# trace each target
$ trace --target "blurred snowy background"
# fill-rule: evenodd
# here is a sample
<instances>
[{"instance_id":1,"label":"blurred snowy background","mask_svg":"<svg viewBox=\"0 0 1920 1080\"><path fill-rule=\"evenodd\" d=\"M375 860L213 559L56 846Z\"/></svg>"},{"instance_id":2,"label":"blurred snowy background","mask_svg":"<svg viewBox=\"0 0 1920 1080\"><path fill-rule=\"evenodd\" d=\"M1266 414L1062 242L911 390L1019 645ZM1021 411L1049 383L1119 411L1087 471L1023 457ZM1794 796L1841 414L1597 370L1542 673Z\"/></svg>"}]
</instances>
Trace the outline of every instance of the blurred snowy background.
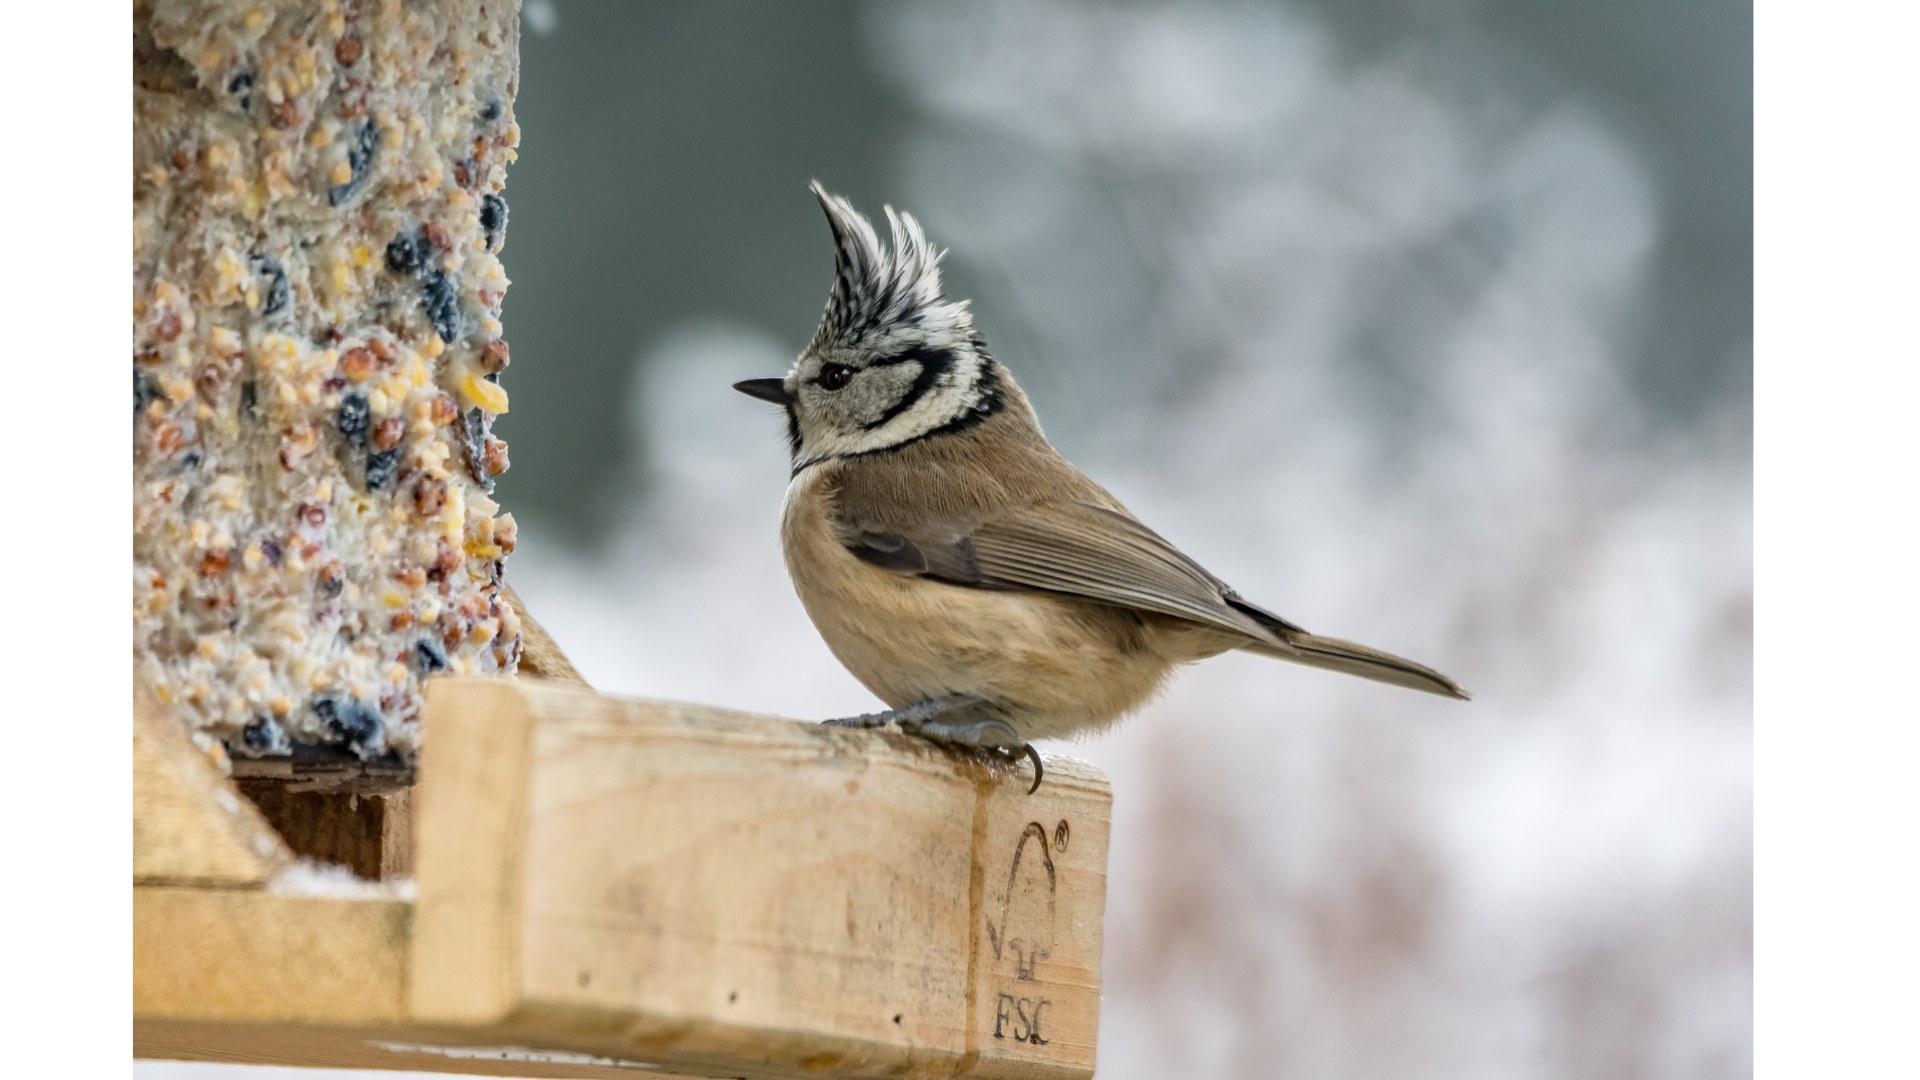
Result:
<instances>
[{"instance_id":1,"label":"blurred snowy background","mask_svg":"<svg viewBox=\"0 0 1920 1080\"><path fill-rule=\"evenodd\" d=\"M509 246L513 469L502 490L524 529L510 577L599 688L809 717L866 711L876 704L820 644L785 579L774 528L787 468L778 419L727 384L783 371L810 335L828 289L832 250L804 182L815 175L871 213L887 201L916 213L948 256L949 292L972 297L989 346L1019 374L1060 450L1244 594L1307 626L1404 652L1458 676L1478 697L1466 706L1248 657L1208 662L1115 734L1053 750L1099 762L1116 788L1100 1057L1102 1077L1737 1077L1751 1073L1751 14L1742 2L1542 4L1525 0L1336 0L1229 6L1089 2L819 5L528 2ZM214 1066L156 1065L149 1079L230 1074Z\"/></svg>"}]
</instances>

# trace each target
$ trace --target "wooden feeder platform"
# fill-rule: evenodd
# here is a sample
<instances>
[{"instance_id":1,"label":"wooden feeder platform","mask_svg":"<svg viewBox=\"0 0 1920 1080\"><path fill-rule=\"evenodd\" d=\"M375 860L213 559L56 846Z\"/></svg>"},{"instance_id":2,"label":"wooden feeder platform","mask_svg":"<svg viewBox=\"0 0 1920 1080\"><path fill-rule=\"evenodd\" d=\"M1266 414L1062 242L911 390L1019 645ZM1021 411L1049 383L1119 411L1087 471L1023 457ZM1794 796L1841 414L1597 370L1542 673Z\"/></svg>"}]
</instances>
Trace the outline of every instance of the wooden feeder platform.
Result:
<instances>
[{"instance_id":1,"label":"wooden feeder platform","mask_svg":"<svg viewBox=\"0 0 1920 1080\"><path fill-rule=\"evenodd\" d=\"M318 761L253 764L228 773L163 712L135 702L134 1031L138 1057L531 1076L946 1077L1067 1078L1093 1075L1111 791L1094 768L1051 758L1040 791L1028 796L1029 766L987 767L896 734L850 731L688 705L614 698L559 681L504 679L435 679L428 687L425 748L416 774Z\"/></svg>"}]
</instances>

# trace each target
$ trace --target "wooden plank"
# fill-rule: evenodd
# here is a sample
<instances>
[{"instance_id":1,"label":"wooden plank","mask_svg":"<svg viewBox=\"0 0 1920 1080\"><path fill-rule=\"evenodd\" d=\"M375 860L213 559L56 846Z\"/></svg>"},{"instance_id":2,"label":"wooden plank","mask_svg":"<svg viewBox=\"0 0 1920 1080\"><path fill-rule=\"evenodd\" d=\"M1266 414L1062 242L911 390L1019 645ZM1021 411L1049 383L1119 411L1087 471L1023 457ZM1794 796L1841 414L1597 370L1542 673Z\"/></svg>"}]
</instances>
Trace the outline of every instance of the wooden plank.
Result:
<instances>
[{"instance_id":1,"label":"wooden plank","mask_svg":"<svg viewBox=\"0 0 1920 1080\"><path fill-rule=\"evenodd\" d=\"M134 878L136 882L199 883L232 887L261 884L291 862L291 854L255 808L240 796L208 755L195 746L183 728L137 685L133 710L133 792Z\"/></svg>"},{"instance_id":2,"label":"wooden plank","mask_svg":"<svg viewBox=\"0 0 1920 1080\"><path fill-rule=\"evenodd\" d=\"M410 874L412 862L411 791L406 789L384 794L300 790L279 781L241 780L237 788L254 804L294 853L306 858L343 867L362 879L389 880Z\"/></svg>"},{"instance_id":3,"label":"wooden plank","mask_svg":"<svg viewBox=\"0 0 1920 1080\"><path fill-rule=\"evenodd\" d=\"M866 1075L1089 1076L1093 1067L1110 790L1094 769L1055 761L1039 794L1027 796L1025 772L981 765L897 735L839 730L689 706L617 700L540 683L440 679L429 689L429 751L417 796L418 884L410 1010L415 1022L682 1068L767 1076Z\"/></svg>"},{"instance_id":4,"label":"wooden plank","mask_svg":"<svg viewBox=\"0 0 1920 1080\"><path fill-rule=\"evenodd\" d=\"M284 893L268 888L246 890L138 885L134 891L134 1012L141 1020L336 1025L396 1024L404 1022L411 906L403 897L354 897L325 893Z\"/></svg>"},{"instance_id":5,"label":"wooden plank","mask_svg":"<svg viewBox=\"0 0 1920 1080\"><path fill-rule=\"evenodd\" d=\"M410 1024L405 1008L412 903L399 895L343 895L338 883L317 893L277 884L266 888L136 887L134 893L134 1049L136 1058L537 1077L626 1078L649 1063L570 1051L472 1041L489 1033L438 1032Z\"/></svg>"},{"instance_id":6,"label":"wooden plank","mask_svg":"<svg viewBox=\"0 0 1920 1080\"><path fill-rule=\"evenodd\" d=\"M141 1057L534 1076L616 1077L643 1071L750 1077L883 1076L1088 1077L1093 1065L1109 795L1104 779L1088 767L1053 760L1039 795L1027 797L1025 769L989 768L896 735L844 731L688 706L622 701L533 681L458 680L432 691L416 816L417 882L380 885L298 866L200 884L135 887L135 1042Z\"/></svg>"},{"instance_id":7,"label":"wooden plank","mask_svg":"<svg viewBox=\"0 0 1920 1080\"><path fill-rule=\"evenodd\" d=\"M431 874L434 886L415 902L423 916L413 941L416 963L424 964L413 986L414 1001L427 1003L426 1015L435 1021L459 1025L486 1025L513 1011L520 999L519 929L531 771L533 715L518 698L463 686L450 696L443 692L428 698L433 780L415 792L416 874ZM474 798L481 791L493 792L490 798Z\"/></svg>"},{"instance_id":8,"label":"wooden plank","mask_svg":"<svg viewBox=\"0 0 1920 1080\"><path fill-rule=\"evenodd\" d=\"M439 1036L403 1030L335 1025L281 1025L136 1019L134 1025L135 1053L138 1058L307 1067L386 1070L399 1072L452 1073L522 1078L582 1078L586 1080L672 1080L685 1074L658 1072L650 1062L613 1059L598 1055L515 1046L462 1045L433 1041Z\"/></svg>"}]
</instances>

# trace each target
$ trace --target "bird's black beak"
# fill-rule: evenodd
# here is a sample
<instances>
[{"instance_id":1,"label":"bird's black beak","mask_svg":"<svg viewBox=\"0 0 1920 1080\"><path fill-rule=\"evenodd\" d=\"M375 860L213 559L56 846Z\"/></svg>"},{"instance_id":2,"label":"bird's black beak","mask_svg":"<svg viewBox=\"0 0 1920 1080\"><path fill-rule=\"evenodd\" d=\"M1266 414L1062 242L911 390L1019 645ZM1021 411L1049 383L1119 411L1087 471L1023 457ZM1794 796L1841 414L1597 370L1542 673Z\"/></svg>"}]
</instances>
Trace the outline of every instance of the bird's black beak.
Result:
<instances>
[{"instance_id":1,"label":"bird's black beak","mask_svg":"<svg viewBox=\"0 0 1920 1080\"><path fill-rule=\"evenodd\" d=\"M778 405L785 406L791 404L792 399L785 387L784 380L779 378L763 378L742 381L733 384L733 389L752 397Z\"/></svg>"}]
</instances>

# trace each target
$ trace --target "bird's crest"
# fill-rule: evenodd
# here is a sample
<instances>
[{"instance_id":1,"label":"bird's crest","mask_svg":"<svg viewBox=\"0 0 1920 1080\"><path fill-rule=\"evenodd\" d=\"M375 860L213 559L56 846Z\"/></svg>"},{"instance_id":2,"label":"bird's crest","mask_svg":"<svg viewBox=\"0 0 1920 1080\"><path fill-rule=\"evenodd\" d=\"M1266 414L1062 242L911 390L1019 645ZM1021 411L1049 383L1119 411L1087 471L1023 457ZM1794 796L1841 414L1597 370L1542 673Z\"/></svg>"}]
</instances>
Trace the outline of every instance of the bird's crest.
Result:
<instances>
[{"instance_id":1,"label":"bird's crest","mask_svg":"<svg viewBox=\"0 0 1920 1080\"><path fill-rule=\"evenodd\" d=\"M973 334L968 302L944 299L939 263L946 252L931 245L913 215L885 207L891 242L883 246L871 222L842 197L831 194L816 180L808 185L825 212L836 246L834 283L811 349L855 345L874 335L919 332L923 340L964 340Z\"/></svg>"}]
</instances>

